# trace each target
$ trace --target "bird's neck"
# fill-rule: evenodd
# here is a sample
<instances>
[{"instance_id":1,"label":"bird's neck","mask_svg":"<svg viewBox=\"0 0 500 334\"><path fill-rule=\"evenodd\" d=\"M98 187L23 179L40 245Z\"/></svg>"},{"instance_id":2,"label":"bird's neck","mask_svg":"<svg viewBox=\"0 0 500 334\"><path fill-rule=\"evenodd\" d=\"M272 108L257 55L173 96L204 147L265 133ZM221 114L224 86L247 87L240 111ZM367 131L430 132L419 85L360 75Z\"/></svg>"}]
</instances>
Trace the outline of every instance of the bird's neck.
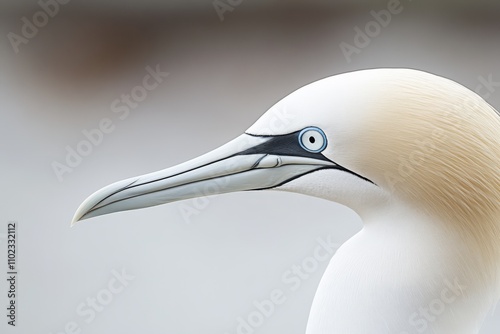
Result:
<instances>
[{"instance_id":1,"label":"bird's neck","mask_svg":"<svg viewBox=\"0 0 500 334\"><path fill-rule=\"evenodd\" d=\"M446 333L467 334L477 333L483 320L494 301L495 287L485 285L478 277L479 267L459 234L445 228L445 224L400 204L392 204L364 217L364 229L344 244L333 258L323 278L314 301L308 327L308 334L331 333L393 333L397 334L430 333L442 334Z\"/></svg>"}]
</instances>

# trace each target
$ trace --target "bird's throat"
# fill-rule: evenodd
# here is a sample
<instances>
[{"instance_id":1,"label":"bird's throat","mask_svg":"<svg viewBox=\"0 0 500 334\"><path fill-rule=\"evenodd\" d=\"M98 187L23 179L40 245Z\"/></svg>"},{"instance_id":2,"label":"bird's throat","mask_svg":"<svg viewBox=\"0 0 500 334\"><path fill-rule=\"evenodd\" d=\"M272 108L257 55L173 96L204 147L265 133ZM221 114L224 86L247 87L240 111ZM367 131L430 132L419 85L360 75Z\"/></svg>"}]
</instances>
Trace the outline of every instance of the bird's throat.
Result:
<instances>
[{"instance_id":1,"label":"bird's throat","mask_svg":"<svg viewBox=\"0 0 500 334\"><path fill-rule=\"evenodd\" d=\"M370 216L362 231L346 242L334 256L322 279L311 310L307 334L332 333L339 334L354 333L359 334L388 333L403 334L418 333L453 334L477 333L481 324L493 302L494 287L489 291L477 277L477 265L459 236L445 229L441 223L400 205Z\"/></svg>"}]
</instances>

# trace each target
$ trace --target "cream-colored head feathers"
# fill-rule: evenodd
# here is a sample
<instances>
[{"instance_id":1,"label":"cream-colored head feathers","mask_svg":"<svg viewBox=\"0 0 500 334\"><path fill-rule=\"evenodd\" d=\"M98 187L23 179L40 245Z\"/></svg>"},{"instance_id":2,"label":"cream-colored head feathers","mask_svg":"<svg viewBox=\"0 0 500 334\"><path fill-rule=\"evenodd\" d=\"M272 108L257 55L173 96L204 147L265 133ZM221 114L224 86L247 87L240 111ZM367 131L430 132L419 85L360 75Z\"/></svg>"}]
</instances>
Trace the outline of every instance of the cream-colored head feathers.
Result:
<instances>
[{"instance_id":1,"label":"cream-colored head feathers","mask_svg":"<svg viewBox=\"0 0 500 334\"><path fill-rule=\"evenodd\" d=\"M366 333L394 331L407 324L413 310L444 294L440 282L445 279L467 285L467 291L432 324L437 333L457 333L456 327L471 333L500 295L500 115L478 95L453 81L423 72L405 69L376 69L348 73L324 79L305 86L276 103L243 135L215 150L183 164L153 173L117 182L93 193L77 210L74 221L119 211L141 208L204 195L210 187L217 193L255 189L278 189L321 197L347 205L360 214L366 223L365 229L339 249L329 266L313 307L308 333L344 333L355 327ZM469 317L461 322L458 315ZM319 143L319 149L310 148Z\"/></svg>"},{"instance_id":2,"label":"cream-colored head feathers","mask_svg":"<svg viewBox=\"0 0 500 334\"><path fill-rule=\"evenodd\" d=\"M423 72L411 70L388 70L379 74L378 92L374 107L378 109L369 119L370 125L364 135L361 155L368 170L377 174L376 178L387 189L399 197L419 206L421 210L441 218L448 228L459 231L473 254L475 250L488 267L500 268L500 114L478 95L453 81Z\"/></svg>"},{"instance_id":3,"label":"cream-colored head feathers","mask_svg":"<svg viewBox=\"0 0 500 334\"><path fill-rule=\"evenodd\" d=\"M249 133L271 135L300 130L307 126L317 126L325 130L329 143L323 154L333 161L373 181L392 198L401 199L418 210L435 218L453 233L458 234L471 253L464 255L464 262L484 264L477 268L482 274L492 278L500 266L500 115L485 101L475 93L454 81L421 71L406 69L374 69L348 73L324 79L303 87L280 101L249 129ZM322 197L348 205L359 213L367 208L371 210L381 204L376 191L354 179L340 180L341 176L324 172L320 180L307 176L282 187L282 189ZM289 122L273 129L266 126L276 120L284 120Z\"/></svg>"}]
</instances>

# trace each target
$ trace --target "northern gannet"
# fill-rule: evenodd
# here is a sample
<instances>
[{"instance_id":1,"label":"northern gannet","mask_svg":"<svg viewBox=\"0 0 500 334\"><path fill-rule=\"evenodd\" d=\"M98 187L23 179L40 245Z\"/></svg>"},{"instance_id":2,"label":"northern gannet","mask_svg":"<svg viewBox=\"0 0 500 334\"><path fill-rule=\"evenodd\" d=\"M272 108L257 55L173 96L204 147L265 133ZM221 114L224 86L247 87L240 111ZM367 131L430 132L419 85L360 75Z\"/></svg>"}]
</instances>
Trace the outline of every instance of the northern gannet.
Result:
<instances>
[{"instance_id":1,"label":"northern gannet","mask_svg":"<svg viewBox=\"0 0 500 334\"><path fill-rule=\"evenodd\" d=\"M458 334L477 334L482 322L500 296L500 115L478 95L458 83L432 74L410 69L372 69L332 76L302 87L274 105L242 135L213 151L187 162L164 170L117 182L99 190L86 199L76 211L73 222L118 211L142 208L205 195L208 187L215 193L271 189L301 193L341 203L356 211L365 223L363 229L344 244L333 257L323 277L314 299L307 327L306 334L411 334L415 333ZM283 122L283 114L294 115Z\"/></svg>"}]
</instances>

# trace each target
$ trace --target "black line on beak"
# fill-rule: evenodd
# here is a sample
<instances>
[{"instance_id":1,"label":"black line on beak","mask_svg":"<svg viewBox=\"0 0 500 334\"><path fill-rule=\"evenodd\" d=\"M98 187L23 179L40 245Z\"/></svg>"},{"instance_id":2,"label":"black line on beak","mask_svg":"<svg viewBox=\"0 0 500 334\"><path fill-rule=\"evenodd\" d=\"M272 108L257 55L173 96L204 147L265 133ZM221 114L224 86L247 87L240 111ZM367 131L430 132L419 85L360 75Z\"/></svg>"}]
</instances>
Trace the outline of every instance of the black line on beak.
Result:
<instances>
[{"instance_id":1,"label":"black line on beak","mask_svg":"<svg viewBox=\"0 0 500 334\"><path fill-rule=\"evenodd\" d=\"M255 169L261 161L267 155L303 157L331 163L334 165L328 166L322 166L308 172L296 175L284 181L277 185L271 186L267 188L251 189L252 190L260 190L276 188L303 176L320 170L333 169L343 171L351 174L363 180L376 185L374 182L332 161L320 153L316 153L310 152L302 148L299 143L299 138L300 130L289 134L271 136L262 136L245 133L254 137L270 138L267 141L245 150L190 169L158 179L137 184L137 180L131 182L128 186L118 189L101 200L88 210L87 214L98 209L97 206L110 197L126 189L134 188L140 186L174 177L224 160L236 156L258 154L264 154L249 170ZM121 199L107 204L112 204L118 202L143 195L143 194ZM219 178L214 177L187 183L189 184ZM242 171L230 175L243 173L247 171ZM166 189L160 189L149 193L161 191ZM185 185L181 185L172 187L173 188Z\"/></svg>"}]
</instances>

